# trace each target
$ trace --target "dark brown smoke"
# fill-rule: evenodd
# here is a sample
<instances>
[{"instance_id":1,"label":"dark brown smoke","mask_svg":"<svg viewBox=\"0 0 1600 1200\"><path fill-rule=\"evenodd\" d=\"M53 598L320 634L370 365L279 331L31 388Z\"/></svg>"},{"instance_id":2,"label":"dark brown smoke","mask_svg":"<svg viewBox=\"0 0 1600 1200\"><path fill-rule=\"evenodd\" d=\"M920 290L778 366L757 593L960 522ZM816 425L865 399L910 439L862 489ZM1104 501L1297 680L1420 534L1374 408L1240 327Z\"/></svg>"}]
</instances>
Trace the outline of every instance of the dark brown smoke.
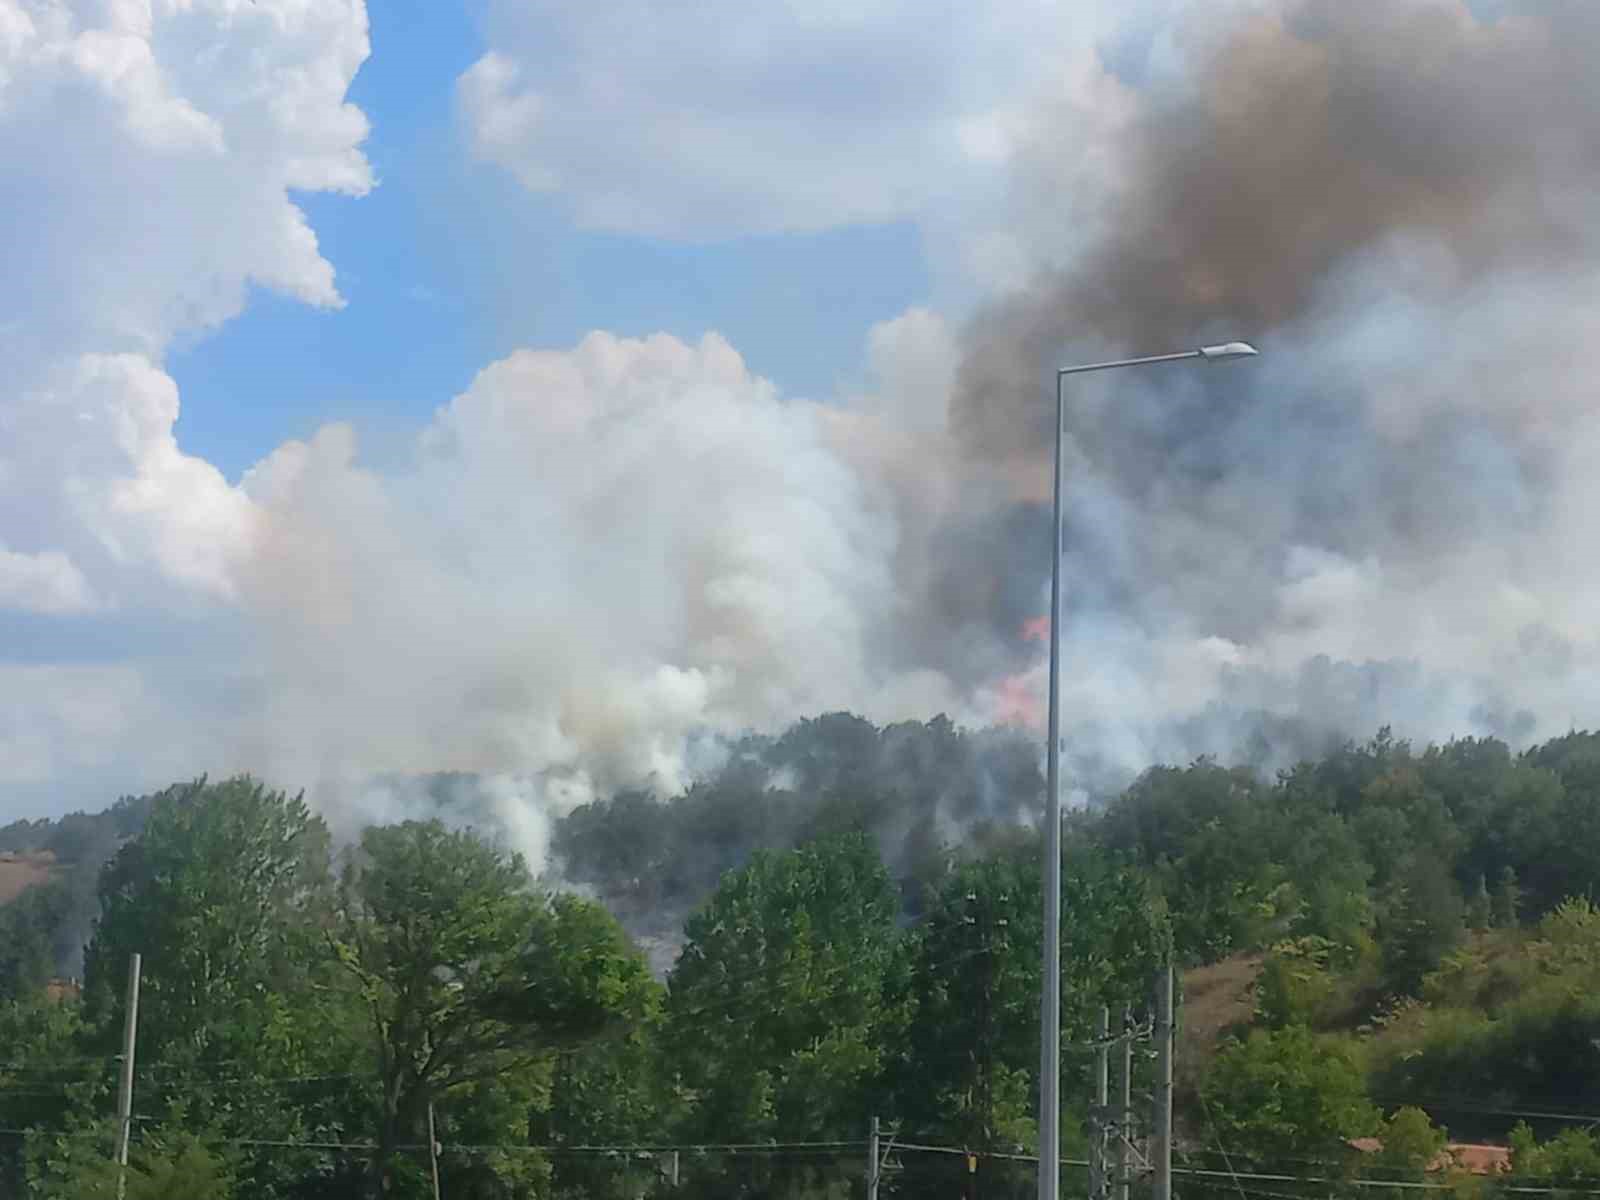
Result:
<instances>
[{"instance_id":1,"label":"dark brown smoke","mask_svg":"<svg viewBox=\"0 0 1600 1200\"><path fill-rule=\"evenodd\" d=\"M1447 249L1462 284L1493 269L1547 269L1593 250L1590 188L1600 170L1600 6L1567 0L1527 5L1493 23L1480 23L1460 3L1381 0L1301 0L1229 31L1204 50L1193 77L1166 85L1132 133L1126 179L1105 198L1115 233L1064 271L1042 275L1028 291L982 314L974 324L951 419L973 453L992 457L1037 447L1049 428L1038 400L1043 372L1067 350L1150 352L1189 345L1220 329L1270 342L1273 331L1303 317L1345 261L1396 234L1423 234ZM1058 153L1073 154L1073 138L1064 128Z\"/></svg>"},{"instance_id":2,"label":"dark brown smoke","mask_svg":"<svg viewBox=\"0 0 1600 1200\"><path fill-rule=\"evenodd\" d=\"M1508 729L1532 733L1528 709L1565 729L1573 674L1543 674L1516 648L1573 598L1576 579L1551 568L1571 553L1569 513L1587 492L1566 448L1594 435L1596 403L1584 363L1599 327L1585 298L1596 294L1600 158L1600 4L1539 0L1487 17L1454 0L1290 0L1230 18L1230 6L1196 5L1173 39L1177 57L1136 86L1138 114L1119 140L1118 171L1071 205L1092 240L1052 233L1072 254L970 323L949 420L966 458L987 465L1044 461L1049 451L1053 367L1244 337L1262 348L1262 360L1223 367L1163 367L1070 381L1066 553L1067 630L1083 663L1111 661L1148 686L1147 728L1167 722L1159 670L1127 651L1169 637L1226 639L1245 653L1296 637L1337 660L1370 643L1347 671L1371 684L1355 691L1306 684L1342 670L1253 666L1230 675L1210 713L1188 719L1176 744L1143 742L1148 753L1234 752L1249 705L1275 706L1320 738L1329 726L1360 737L1384 720L1417 720L1422 736ZM965 535L985 552L949 566L949 581L999 560L1033 564L1018 585L1042 612L1050 555L1037 522L993 509L986 530ZM1330 603L1312 614L1295 590L1310 561L1345 567L1383 600L1359 615ZM1019 172L1020 184L1073 176L1060 165L1082 151L1076 117L1067 112ZM923 610L977 621L971 583L942 589ZM1446 663L1424 661L1435 630L1478 640ZM1016 640L1014 601L987 612L994 636ZM1511 585L1533 617L1495 610L1483 598ZM1022 531L1031 539L1002 553L987 543Z\"/></svg>"}]
</instances>

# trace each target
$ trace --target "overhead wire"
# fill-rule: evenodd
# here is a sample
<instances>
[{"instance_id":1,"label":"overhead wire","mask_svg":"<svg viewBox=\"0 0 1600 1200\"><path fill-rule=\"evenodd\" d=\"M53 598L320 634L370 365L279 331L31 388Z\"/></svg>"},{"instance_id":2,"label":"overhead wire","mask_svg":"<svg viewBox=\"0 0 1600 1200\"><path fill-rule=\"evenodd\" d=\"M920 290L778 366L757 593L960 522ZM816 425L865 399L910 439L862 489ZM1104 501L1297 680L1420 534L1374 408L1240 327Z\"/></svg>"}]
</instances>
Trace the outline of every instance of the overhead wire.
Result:
<instances>
[{"instance_id":1,"label":"overhead wire","mask_svg":"<svg viewBox=\"0 0 1600 1200\"><path fill-rule=\"evenodd\" d=\"M1392 1096L1372 1096L1374 1102L1383 1105L1403 1105L1485 1115L1497 1115L1536 1119L1584 1122L1600 1122L1600 1112L1567 1112L1543 1109L1502 1107L1495 1101L1482 1102L1469 1099L1459 1100L1443 1097L1415 1096L1407 1098Z\"/></svg>"},{"instance_id":2,"label":"overhead wire","mask_svg":"<svg viewBox=\"0 0 1600 1200\"><path fill-rule=\"evenodd\" d=\"M1222 1141L1219 1130L1211 1114L1203 1089L1197 1093L1201 1102L1204 1118L1219 1151L1220 1151L1227 1169L1242 1200L1244 1200L1244 1193L1237 1173Z\"/></svg>"},{"instance_id":3,"label":"overhead wire","mask_svg":"<svg viewBox=\"0 0 1600 1200\"><path fill-rule=\"evenodd\" d=\"M534 1153L557 1155L646 1156L679 1153L726 1156L812 1154L837 1158L864 1146L862 1138L791 1142L587 1144L511 1144L439 1143L441 1154ZM1410 1180L1392 1180L1254 1171L1220 1171L1175 1165L1172 1175L1200 1179L1210 1178L1231 1181L1241 1196L1275 1200L1307 1200L1303 1195L1242 1186L1246 1183L1329 1184L1362 1188L1388 1188L1426 1192L1455 1192L1454 1183ZM1036 1163L1037 1155L1020 1152L982 1150L895 1138L894 1152L963 1156ZM287 1149L370 1152L379 1148L375 1143L328 1140L222 1138L218 1141L231 1145ZM1582 1178L1549 1184L1521 1184L1496 1181L1496 1190L1504 1194L1538 1196L1600 1196L1600 1188L1575 1188L1571 1184L1589 1181ZM424 1152L429 1148L426 1144L402 1143L389 1148L398 1153ZM1087 1160L1064 1157L1059 1160L1062 1167L1087 1168ZM0 1135L25 1136L36 1130L0 1128Z\"/></svg>"}]
</instances>

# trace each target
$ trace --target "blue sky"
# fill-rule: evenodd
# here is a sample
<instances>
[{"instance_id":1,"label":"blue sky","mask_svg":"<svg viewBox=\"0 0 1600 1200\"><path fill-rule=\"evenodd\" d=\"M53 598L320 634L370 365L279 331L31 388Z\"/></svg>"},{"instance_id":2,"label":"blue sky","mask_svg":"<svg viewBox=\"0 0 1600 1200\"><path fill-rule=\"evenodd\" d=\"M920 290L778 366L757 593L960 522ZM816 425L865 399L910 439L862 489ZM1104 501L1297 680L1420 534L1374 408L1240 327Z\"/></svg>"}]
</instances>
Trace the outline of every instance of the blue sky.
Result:
<instances>
[{"instance_id":1,"label":"blue sky","mask_svg":"<svg viewBox=\"0 0 1600 1200\"><path fill-rule=\"evenodd\" d=\"M729 338L753 369L792 395L823 398L855 383L867 329L929 299L931 286L920 229L905 220L696 243L576 229L560 199L531 194L496 167L472 161L456 133L455 80L484 52L480 22L461 5L394 0L369 7L373 49L348 94L373 124L364 148L379 182L366 197L296 194L336 274L346 307L327 312L255 287L245 312L220 328L184 338L166 358L184 400L177 433L186 451L212 461L232 480L287 438L304 438L326 421L349 420L359 428L364 459L381 462L401 456L435 409L466 388L479 369L517 348L567 348L595 328L633 337L662 331L691 341L714 329Z\"/></svg>"}]
</instances>

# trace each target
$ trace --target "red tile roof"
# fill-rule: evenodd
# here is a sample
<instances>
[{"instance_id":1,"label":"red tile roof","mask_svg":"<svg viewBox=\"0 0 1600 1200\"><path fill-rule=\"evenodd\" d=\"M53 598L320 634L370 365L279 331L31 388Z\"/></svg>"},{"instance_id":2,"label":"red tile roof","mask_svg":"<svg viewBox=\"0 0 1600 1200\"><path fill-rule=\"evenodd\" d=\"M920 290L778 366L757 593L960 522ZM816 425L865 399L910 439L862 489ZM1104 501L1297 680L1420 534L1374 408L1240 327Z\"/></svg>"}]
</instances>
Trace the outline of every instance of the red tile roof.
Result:
<instances>
[{"instance_id":1,"label":"red tile roof","mask_svg":"<svg viewBox=\"0 0 1600 1200\"><path fill-rule=\"evenodd\" d=\"M1429 1171L1442 1171L1453 1167L1478 1175L1495 1174L1511 1170L1510 1147L1480 1143L1448 1143L1444 1150L1429 1164ZM1348 1144L1357 1151L1370 1154L1382 1152L1383 1141L1375 1136L1349 1139Z\"/></svg>"}]
</instances>

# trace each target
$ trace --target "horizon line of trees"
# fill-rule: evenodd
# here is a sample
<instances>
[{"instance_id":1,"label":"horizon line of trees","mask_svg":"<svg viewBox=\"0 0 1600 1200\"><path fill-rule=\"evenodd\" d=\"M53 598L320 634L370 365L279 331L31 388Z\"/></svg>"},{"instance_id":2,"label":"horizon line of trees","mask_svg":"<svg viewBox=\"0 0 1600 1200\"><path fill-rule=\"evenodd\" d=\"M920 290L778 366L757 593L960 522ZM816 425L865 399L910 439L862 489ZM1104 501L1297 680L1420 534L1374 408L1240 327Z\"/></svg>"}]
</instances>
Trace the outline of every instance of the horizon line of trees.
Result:
<instances>
[{"instance_id":1,"label":"horizon line of trees","mask_svg":"<svg viewBox=\"0 0 1600 1200\"><path fill-rule=\"evenodd\" d=\"M136 1164L129 1195L426 1196L425 1124L432 1106L442 1143L489 1148L443 1160L449 1196L844 1195L859 1182L855 1156L686 1161L675 1192L653 1163L558 1151L563 1146L858 1141L873 1113L949 1145L1022 1154L1034 1144L1040 910L1038 834L1014 822L973 822L964 845L909 843L903 819L915 796L883 792L886 733L852 717L806 725L786 750L794 787L760 792L765 809L744 813L755 771L692 791L680 818L731 861L683 923L684 953L659 981L606 905L539 887L518 857L472 831L433 820L372 827L342 850L303 800L245 778L181 785L140 801L146 817L98 873L81 1003L50 1005L39 994L52 934L28 942L29 922L52 914L17 902L0 910L0 1130L0 1181L5 1194L94 1196L103 1187L126 958L145 956L136 1093ZM1350 1137L1382 1136L1385 1170L1426 1171L1421 1149L1444 1135L1409 1099L1482 1096L1500 1110L1566 1105L1600 1061L1600 924L1589 901L1600 869L1600 736L1574 733L1517 755L1490 738L1414 749L1384 732L1267 780L1207 761L1149 771L1102 811L1072 813L1064 839L1063 995L1068 1039L1085 1036L1099 1003L1140 1007L1149 973L1169 956L1197 965L1248 952L1262 960L1252 1017L1195 1060L1182 1087L1205 1117L1189 1134L1195 1163L1217 1142L1243 1162L1301 1170L1283 1157L1348 1167ZM587 807L558 842L602 898L636 897L674 835L672 805L622 795ZM1593 1141L1538 1124L1515 1142L1520 1178L1581 1179ZM908 1160L885 1196L962 1184L957 1164ZM898 731L896 780L960 759L925 753L948 735L930 724L927 743ZM984 1159L983 1195L1027 1195L1032 1173ZM777 849L752 844L786 797L806 796ZM1063 1096L1086 1096L1088 1058L1070 1063ZM1063 1145L1083 1145L1082 1106L1069 1107ZM316 1149L331 1143L373 1145L370 1153Z\"/></svg>"},{"instance_id":2,"label":"horizon line of trees","mask_svg":"<svg viewBox=\"0 0 1600 1200\"><path fill-rule=\"evenodd\" d=\"M622 1195L615 1165L517 1146L671 1143L836 1143L880 1112L973 1148L1021 1149L1032 1144L1041 898L1037 842L1024 833L982 859L952 864L915 925L902 922L900 892L868 835L836 831L796 849L757 852L687 921L684 951L664 982L656 981L616 920L599 903L537 888L522 859L476 834L431 820L367 828L357 846L333 854L327 828L300 799L241 778L172 788L154 798L145 828L104 867L80 1004L56 1005L13 993L0 1008L0 1127L29 1130L0 1162L0 1182L37 1197L92 1196L108 1186L109 1108L129 955L143 956L135 1096L139 1120L133 1200L183 1186L198 1194L285 1197L426 1195L422 1158L403 1149L421 1143L432 1107L441 1142L501 1148L478 1156L448 1156L442 1167L450 1196ZM1170 948L1162 903L1135 873L1082 852L1069 859L1064 893L1077 916L1063 935L1069 1033L1087 1036L1089 1012L1102 1001L1134 1004ZM835 1195L838 1165L766 1162L758 1186L796 1195ZM731 1195L749 1164L688 1163L676 1195ZM373 1145L357 1156L316 1149L327 1142Z\"/></svg>"}]
</instances>

